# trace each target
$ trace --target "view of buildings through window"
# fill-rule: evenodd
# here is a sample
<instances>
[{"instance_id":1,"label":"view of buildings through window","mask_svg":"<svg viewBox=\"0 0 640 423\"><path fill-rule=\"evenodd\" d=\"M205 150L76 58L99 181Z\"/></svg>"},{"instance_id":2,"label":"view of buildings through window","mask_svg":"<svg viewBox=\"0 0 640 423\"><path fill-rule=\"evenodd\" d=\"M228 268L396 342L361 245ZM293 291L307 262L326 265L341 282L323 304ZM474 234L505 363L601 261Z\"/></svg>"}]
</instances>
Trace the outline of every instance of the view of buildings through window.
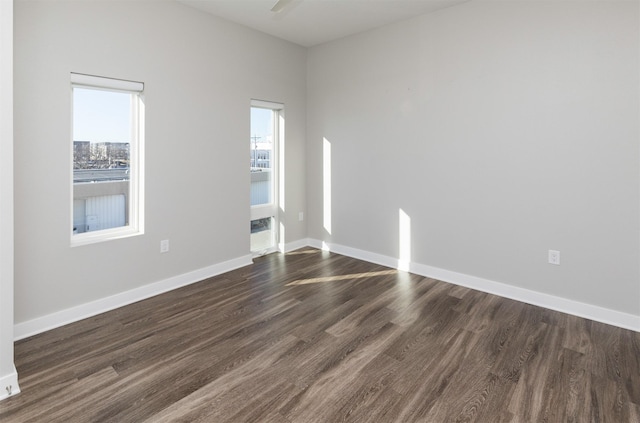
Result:
<instances>
[{"instance_id":1,"label":"view of buildings through window","mask_svg":"<svg viewBox=\"0 0 640 423\"><path fill-rule=\"evenodd\" d=\"M255 252L267 250L273 246L275 241L274 232L274 220L275 214L273 210L275 185L274 180L275 144L276 132L274 127L276 114L273 109L258 107L251 107L250 166L251 180L250 195L252 211L251 230L251 250Z\"/></svg>"},{"instance_id":2,"label":"view of buildings through window","mask_svg":"<svg viewBox=\"0 0 640 423\"><path fill-rule=\"evenodd\" d=\"M74 171L84 169L112 169L122 167L128 167L130 159L130 144L127 142L106 142L74 141ZM76 172L76 174L81 174L81 172Z\"/></svg>"},{"instance_id":3,"label":"view of buildings through window","mask_svg":"<svg viewBox=\"0 0 640 423\"><path fill-rule=\"evenodd\" d=\"M253 206L271 203L273 195L272 190L272 158L274 150L273 110L261 108L251 107L251 114L250 158L250 170L252 175L251 184L251 205Z\"/></svg>"},{"instance_id":4,"label":"view of buildings through window","mask_svg":"<svg viewBox=\"0 0 640 423\"><path fill-rule=\"evenodd\" d=\"M129 225L129 215L131 164L131 139L133 131L132 112L134 94L127 92L73 86L73 233L76 234L125 226Z\"/></svg>"},{"instance_id":5,"label":"view of buildings through window","mask_svg":"<svg viewBox=\"0 0 640 423\"><path fill-rule=\"evenodd\" d=\"M267 169L271 168L271 156L273 149L273 111L268 109L256 108L251 108L251 129L250 146L251 150L250 161L250 166L253 171L260 171L260 169Z\"/></svg>"}]
</instances>

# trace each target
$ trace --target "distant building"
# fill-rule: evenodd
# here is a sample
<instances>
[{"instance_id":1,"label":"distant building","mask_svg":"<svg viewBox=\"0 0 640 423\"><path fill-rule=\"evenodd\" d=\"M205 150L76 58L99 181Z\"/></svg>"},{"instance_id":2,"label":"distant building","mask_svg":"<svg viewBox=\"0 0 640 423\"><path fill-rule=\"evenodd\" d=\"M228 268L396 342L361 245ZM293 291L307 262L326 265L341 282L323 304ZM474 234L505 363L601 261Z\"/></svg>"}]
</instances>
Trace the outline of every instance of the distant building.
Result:
<instances>
[{"instance_id":1,"label":"distant building","mask_svg":"<svg viewBox=\"0 0 640 423\"><path fill-rule=\"evenodd\" d=\"M91 160L93 161L96 168L128 167L130 155L130 143L100 142L100 143L91 143Z\"/></svg>"},{"instance_id":2,"label":"distant building","mask_svg":"<svg viewBox=\"0 0 640 423\"><path fill-rule=\"evenodd\" d=\"M87 169L89 164L90 158L90 141L74 141L73 146L73 151L74 169Z\"/></svg>"},{"instance_id":3,"label":"distant building","mask_svg":"<svg viewBox=\"0 0 640 423\"><path fill-rule=\"evenodd\" d=\"M74 141L73 148L74 169L104 169L129 167L130 159L130 143L106 142L92 143L89 141Z\"/></svg>"},{"instance_id":4,"label":"distant building","mask_svg":"<svg viewBox=\"0 0 640 423\"><path fill-rule=\"evenodd\" d=\"M262 143L252 142L251 144L250 167L253 169L259 169L271 168L271 155L273 151L273 144L269 142L267 143Z\"/></svg>"}]
</instances>

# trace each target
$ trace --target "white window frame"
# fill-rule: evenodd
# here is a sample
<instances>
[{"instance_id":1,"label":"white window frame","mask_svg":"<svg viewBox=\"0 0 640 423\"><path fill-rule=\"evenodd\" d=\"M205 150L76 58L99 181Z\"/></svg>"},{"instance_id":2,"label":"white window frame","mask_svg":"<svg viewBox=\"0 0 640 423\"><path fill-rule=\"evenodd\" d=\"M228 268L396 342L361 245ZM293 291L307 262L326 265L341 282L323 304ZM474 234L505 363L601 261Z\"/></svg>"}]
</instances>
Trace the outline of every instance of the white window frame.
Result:
<instances>
[{"instance_id":1,"label":"white window frame","mask_svg":"<svg viewBox=\"0 0 640 423\"><path fill-rule=\"evenodd\" d=\"M145 113L143 91L145 85L141 82L130 81L76 73L71 73L71 140L69 144L70 150L70 175L69 180L71 185L69 230L71 234L71 247L96 243L116 239L140 235L144 234L144 146L145 132L144 117ZM132 116L130 147L129 185L128 225L120 227L74 234L73 229L73 206L74 200L73 159L74 139L73 132L73 88L93 89L126 93L131 94L131 112Z\"/></svg>"},{"instance_id":2,"label":"white window frame","mask_svg":"<svg viewBox=\"0 0 640 423\"><path fill-rule=\"evenodd\" d=\"M256 257L276 251L284 251L283 238L283 229L281 222L280 210L284 211L284 170L283 166L284 162L284 112L285 104L255 99L251 99L250 104L250 108L261 108L273 111L274 127L274 141L271 166L273 170L271 184L272 196L272 200L271 204L250 206L250 221L266 218L269 215L273 217L272 226L273 246L265 251L252 251L252 256Z\"/></svg>"}]
</instances>

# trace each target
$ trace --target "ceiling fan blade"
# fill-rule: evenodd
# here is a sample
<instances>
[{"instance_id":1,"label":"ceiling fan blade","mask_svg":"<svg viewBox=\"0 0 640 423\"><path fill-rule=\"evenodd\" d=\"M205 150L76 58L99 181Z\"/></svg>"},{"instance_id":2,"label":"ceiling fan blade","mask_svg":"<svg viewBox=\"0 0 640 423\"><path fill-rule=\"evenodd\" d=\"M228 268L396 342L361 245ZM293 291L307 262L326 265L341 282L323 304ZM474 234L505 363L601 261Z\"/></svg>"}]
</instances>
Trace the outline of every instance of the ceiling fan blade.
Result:
<instances>
[{"instance_id":1,"label":"ceiling fan blade","mask_svg":"<svg viewBox=\"0 0 640 423\"><path fill-rule=\"evenodd\" d=\"M276 4L271 8L271 12L277 13L284 9L287 5L293 1L294 0L278 0Z\"/></svg>"}]
</instances>

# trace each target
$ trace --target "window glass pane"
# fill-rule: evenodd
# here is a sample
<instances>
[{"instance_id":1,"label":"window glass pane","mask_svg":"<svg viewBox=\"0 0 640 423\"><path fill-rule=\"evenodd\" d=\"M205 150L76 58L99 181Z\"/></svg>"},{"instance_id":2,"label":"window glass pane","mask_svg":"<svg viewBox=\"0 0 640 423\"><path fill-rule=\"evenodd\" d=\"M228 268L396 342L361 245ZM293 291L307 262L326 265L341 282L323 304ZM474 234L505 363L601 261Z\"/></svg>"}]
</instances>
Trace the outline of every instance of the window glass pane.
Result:
<instances>
[{"instance_id":1,"label":"window glass pane","mask_svg":"<svg viewBox=\"0 0 640 423\"><path fill-rule=\"evenodd\" d=\"M132 93L74 87L73 94L73 233L80 233L126 226L129 222L130 174L131 154L130 147L132 132Z\"/></svg>"},{"instance_id":2,"label":"window glass pane","mask_svg":"<svg viewBox=\"0 0 640 423\"><path fill-rule=\"evenodd\" d=\"M258 251L265 250L273 246L273 235L272 224L273 220L273 217L263 218L251 221L251 251Z\"/></svg>"},{"instance_id":3,"label":"window glass pane","mask_svg":"<svg viewBox=\"0 0 640 423\"><path fill-rule=\"evenodd\" d=\"M273 163L274 155L273 110L252 107L251 110L250 168L251 176L251 205L258 205L269 204L273 202Z\"/></svg>"}]
</instances>

